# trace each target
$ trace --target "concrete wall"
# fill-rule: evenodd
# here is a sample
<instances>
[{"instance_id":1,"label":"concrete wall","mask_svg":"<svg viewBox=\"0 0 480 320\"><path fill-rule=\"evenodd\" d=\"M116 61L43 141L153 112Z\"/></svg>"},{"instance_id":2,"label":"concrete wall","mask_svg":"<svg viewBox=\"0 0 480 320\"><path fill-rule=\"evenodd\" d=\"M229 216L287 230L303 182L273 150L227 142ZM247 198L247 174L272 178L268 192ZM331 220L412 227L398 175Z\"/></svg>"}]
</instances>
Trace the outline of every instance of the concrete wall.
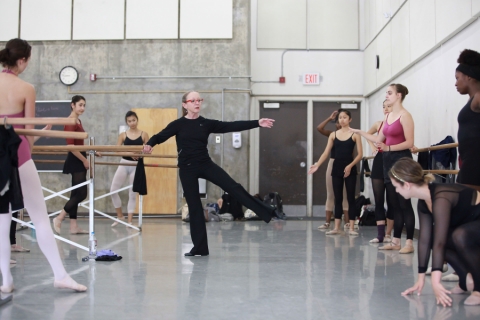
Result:
<instances>
[{"instance_id":1,"label":"concrete wall","mask_svg":"<svg viewBox=\"0 0 480 320\"><path fill-rule=\"evenodd\" d=\"M83 94L87 100L87 108L82 120L86 131L96 138L96 144L116 144L119 125L124 124L124 115L130 108L178 108L180 113L180 104L182 93L191 90L200 91L205 100L202 116L221 120L221 88L249 88L249 79L218 79L210 78L198 79L124 80L118 79L114 80L100 79L95 82L89 82L89 73L95 73L100 76L248 76L250 71L250 39L249 35L250 7L250 0L234 0L233 5L233 40L148 40L31 42L33 49L29 67L21 77L35 86L37 93L37 100L62 100L69 99L75 94ZM243 145L241 149L231 148L231 135L225 135L224 167L237 181L246 187L248 180L248 133L244 132L242 137ZM225 120L249 119L249 95L245 93L225 93ZM97 167L97 180L96 191L98 195L108 192L116 167ZM58 74L62 67L69 65L76 67L80 73L80 79L68 92L66 87L59 82ZM70 186L70 176L54 173L42 173L41 178L44 185L59 190ZM220 163L221 149L211 137L209 151L215 162ZM110 199L97 202L97 209L108 212L115 212ZM220 196L220 191L209 183L207 189L209 199L213 200ZM60 210L65 201L49 200L48 207L50 211ZM122 198L126 210L126 192ZM149 190L150 194L154 194L155 190ZM128 93L134 91L139 93Z\"/></svg>"}]
</instances>

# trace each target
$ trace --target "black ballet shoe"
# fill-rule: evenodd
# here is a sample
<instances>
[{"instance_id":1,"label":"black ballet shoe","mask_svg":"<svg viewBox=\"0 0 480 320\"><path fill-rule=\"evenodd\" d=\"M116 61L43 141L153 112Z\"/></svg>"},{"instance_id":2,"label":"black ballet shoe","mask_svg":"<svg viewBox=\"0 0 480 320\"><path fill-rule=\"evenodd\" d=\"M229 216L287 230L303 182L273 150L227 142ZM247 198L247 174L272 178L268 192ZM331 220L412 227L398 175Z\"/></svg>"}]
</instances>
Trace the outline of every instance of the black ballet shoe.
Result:
<instances>
[{"instance_id":1,"label":"black ballet shoe","mask_svg":"<svg viewBox=\"0 0 480 320\"><path fill-rule=\"evenodd\" d=\"M196 254L189 252L188 252L183 255L186 257L201 256L206 256L210 255L208 253L206 254Z\"/></svg>"}]
</instances>

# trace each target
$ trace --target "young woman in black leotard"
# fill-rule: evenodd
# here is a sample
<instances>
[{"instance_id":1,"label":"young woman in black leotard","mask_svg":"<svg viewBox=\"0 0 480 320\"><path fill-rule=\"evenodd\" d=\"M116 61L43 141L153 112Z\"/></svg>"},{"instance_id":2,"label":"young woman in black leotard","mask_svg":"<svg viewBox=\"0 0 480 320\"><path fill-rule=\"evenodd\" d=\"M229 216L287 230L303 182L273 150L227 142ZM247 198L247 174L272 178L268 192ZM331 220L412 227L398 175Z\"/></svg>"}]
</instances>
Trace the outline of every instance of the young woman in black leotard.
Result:
<instances>
[{"instance_id":1,"label":"young woman in black leotard","mask_svg":"<svg viewBox=\"0 0 480 320\"><path fill-rule=\"evenodd\" d=\"M451 306L451 300L447 293L462 293L473 290L472 294L464 302L468 305L480 305L480 193L474 189L458 184L441 184L431 183L434 179L432 175L424 175L421 166L411 158L402 158L396 162L388 173L397 192L407 199L418 198L418 213L420 224L420 232L418 244L418 279L415 285L401 293L405 295L417 291L419 295L423 288L430 255L432 252L432 285L437 301L444 306ZM459 285L450 291L446 290L441 283L442 269L445 260L454 267L460 278Z\"/></svg>"},{"instance_id":2,"label":"young woman in black leotard","mask_svg":"<svg viewBox=\"0 0 480 320\"><path fill-rule=\"evenodd\" d=\"M325 150L317 162L310 167L308 174L312 174L317 171L320 165L327 159L332 148L335 144L335 158L332 168L332 179L335 201L335 228L325 234L329 235L340 234L341 217L342 215L343 189L345 184L349 209L350 226L349 235L359 235L354 229L355 213L355 191L357 170L356 165L361 159L363 155L362 150L362 146L360 136L349 132L351 119L351 115L349 111L340 109L338 115L338 121L341 128L330 135ZM353 154L356 144L357 150L357 155L354 159Z\"/></svg>"},{"instance_id":3,"label":"young woman in black leotard","mask_svg":"<svg viewBox=\"0 0 480 320\"><path fill-rule=\"evenodd\" d=\"M144 145L149 139L147 132L142 131L137 128L138 122L138 117L136 113L132 111L128 111L125 117L125 121L129 128L129 129L118 136L117 145ZM119 189L128 178L129 184L133 184L136 168L135 166L130 166L120 165L116 171L111 184L110 193ZM136 193L131 189L129 189L129 198L127 206L128 218L128 223L132 224L133 215L136 204ZM122 210L122 206L120 197L118 193L110 195L117 214L117 218L123 220L124 218ZM132 157L122 157L120 164L137 164L138 157L135 157L132 153ZM115 227L119 223L116 221L110 226Z\"/></svg>"},{"instance_id":4,"label":"young woman in black leotard","mask_svg":"<svg viewBox=\"0 0 480 320\"><path fill-rule=\"evenodd\" d=\"M368 140L367 141L373 151L374 158L370 177L371 179L375 202L375 215L377 227L377 237L371 240L370 243L386 243L391 242L391 231L392 233L394 223L393 210L389 209L386 214L384 206L385 200L385 187L383 169L383 151L372 142ZM383 120L382 120L374 123L374 124L367 133L372 134L379 133L383 127ZM383 103L383 110L384 116L392 110L385 100ZM387 196L387 205L389 208L393 205L389 201L389 197ZM385 229L385 224L387 225L386 230Z\"/></svg>"},{"instance_id":5,"label":"young woman in black leotard","mask_svg":"<svg viewBox=\"0 0 480 320\"><path fill-rule=\"evenodd\" d=\"M457 61L459 64L455 73L456 81L455 85L459 93L463 95L468 94L470 99L460 112L458 116L458 145L459 155L462 161L462 165L458 174L457 182L472 187L480 192L480 148L478 148L478 143L480 139L480 53L475 51L466 49L460 55Z\"/></svg>"},{"instance_id":6,"label":"young woman in black leotard","mask_svg":"<svg viewBox=\"0 0 480 320\"><path fill-rule=\"evenodd\" d=\"M259 120L226 122L208 119L199 115L203 100L198 92L192 91L182 95L182 106L183 116L167 125L167 127L152 137L143 148L143 153L151 153L154 146L164 142L175 135L177 145L179 174L186 200L189 208L191 236L194 246L185 256L205 256L209 255L206 227L204 213L199 193L198 179L203 178L217 185L230 194L246 207L250 209L267 223L272 219L273 208L265 204L248 193L241 185L236 182L221 168L214 163L209 156L207 148L208 138L211 133L223 133L247 130L260 127L269 128L273 126L274 120L265 118Z\"/></svg>"}]
</instances>

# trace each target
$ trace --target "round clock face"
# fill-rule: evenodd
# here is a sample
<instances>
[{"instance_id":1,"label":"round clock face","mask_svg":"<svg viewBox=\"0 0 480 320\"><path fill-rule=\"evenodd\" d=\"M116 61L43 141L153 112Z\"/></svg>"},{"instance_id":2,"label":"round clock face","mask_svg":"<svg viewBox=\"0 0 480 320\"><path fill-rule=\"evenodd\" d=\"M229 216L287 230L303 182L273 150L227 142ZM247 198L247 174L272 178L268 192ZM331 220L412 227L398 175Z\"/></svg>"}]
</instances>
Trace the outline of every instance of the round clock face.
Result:
<instances>
[{"instance_id":1,"label":"round clock face","mask_svg":"<svg viewBox=\"0 0 480 320\"><path fill-rule=\"evenodd\" d=\"M66 66L60 71L59 76L61 82L65 85L71 86L77 82L79 76L78 72L74 67L70 66Z\"/></svg>"}]
</instances>

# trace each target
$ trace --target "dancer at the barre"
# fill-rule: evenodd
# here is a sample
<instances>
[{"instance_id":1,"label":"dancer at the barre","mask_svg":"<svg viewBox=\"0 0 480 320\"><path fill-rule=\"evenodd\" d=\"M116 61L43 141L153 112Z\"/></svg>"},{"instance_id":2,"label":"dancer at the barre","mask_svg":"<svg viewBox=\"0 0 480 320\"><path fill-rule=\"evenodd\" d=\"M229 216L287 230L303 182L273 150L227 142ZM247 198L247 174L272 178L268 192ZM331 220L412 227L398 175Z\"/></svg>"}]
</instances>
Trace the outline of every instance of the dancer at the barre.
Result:
<instances>
[{"instance_id":1,"label":"dancer at the barre","mask_svg":"<svg viewBox=\"0 0 480 320\"><path fill-rule=\"evenodd\" d=\"M418 280L414 286L401 293L405 295L417 291L419 295L424 287L425 275L430 257L432 253L432 287L438 303L450 307L452 300L447 294L451 293L458 294L473 291L464 303L468 305L480 305L480 191L458 184L443 184L431 183L435 178L430 174L424 175L421 166L411 158L402 158L395 163L388 173L397 192L407 199L418 198L418 214L420 223L418 247ZM460 278L459 284L449 292L442 286L441 281L443 264L445 260L454 267Z\"/></svg>"},{"instance_id":2,"label":"dancer at the barre","mask_svg":"<svg viewBox=\"0 0 480 320\"><path fill-rule=\"evenodd\" d=\"M326 197L327 197L325 206L326 222L322 225L317 228L319 229L329 229L333 215L334 203L334 199L332 179L331 175L332 167L335 156L335 149L333 145L330 155L330 158L327 167L325 175L326 187ZM340 129L341 127L338 123L337 116L339 111L334 111L332 114L317 126L317 129L320 133L328 138L331 135L332 131L325 129L326 125L331 121L335 121L336 129ZM345 223L345 228L349 230L348 204L345 186L343 192L343 199L342 206L344 215Z\"/></svg>"},{"instance_id":3,"label":"dancer at the barre","mask_svg":"<svg viewBox=\"0 0 480 320\"><path fill-rule=\"evenodd\" d=\"M125 121L129 128L128 130L120 134L117 141L117 145L144 145L149 139L147 132L142 131L137 128L138 122L138 117L136 113L132 111L128 111L125 117ZM121 188L121 187L128 178L129 184L133 184L136 167L134 166L130 166L120 165L115 174L111 185L110 192L113 192ZM129 192L129 198L127 206L128 218L128 223L132 224L133 215L136 204L136 194L130 187ZM112 201L116 211L118 219L125 220L122 211L122 205L120 197L117 192L111 195ZM132 155L132 157L123 157L120 162L120 164L137 164L138 158ZM110 226L115 227L119 223L116 221Z\"/></svg>"},{"instance_id":4,"label":"dancer at the barre","mask_svg":"<svg viewBox=\"0 0 480 320\"><path fill-rule=\"evenodd\" d=\"M63 209L57 217L53 219L53 226L54 230L57 234L61 234L61 224L68 213L70 220L70 234L88 234L88 231L80 228L77 221L77 214L78 206L87 196L87 185L84 185L71 191L70 199L68 200ZM63 173L72 175L72 186L74 186L86 182L86 175L89 168L89 161L86 156L86 152L72 151L68 153L67 158L64 164ZM69 117L76 119L76 125L64 125L64 131L81 132L85 132L79 117L84 113L86 105L86 99L82 96L76 95L72 97L71 104L71 113ZM66 139L67 145L72 146L70 145L84 146L84 140L80 139Z\"/></svg>"},{"instance_id":5,"label":"dancer at the barre","mask_svg":"<svg viewBox=\"0 0 480 320\"><path fill-rule=\"evenodd\" d=\"M59 288L67 288L79 291L86 291L86 287L75 282L67 273L61 260L56 242L51 228L38 174L35 166L31 158L31 147L37 138L21 136L22 141L18 150L18 164L24 204L35 227L37 240L40 248L47 259L54 273L54 287ZM6 48L0 51L0 62L4 68L0 75L0 113L2 118L6 116L12 118L35 117L35 91L33 86L17 77L27 68L30 60L31 47L25 40L13 39L6 43ZM14 291L13 280L10 270L10 261L11 249L9 237L9 231L11 219L11 212L2 203L0 217L0 267L3 282L0 291L6 293ZM33 125L26 125L26 129L33 129Z\"/></svg>"},{"instance_id":6,"label":"dancer at the barre","mask_svg":"<svg viewBox=\"0 0 480 320\"><path fill-rule=\"evenodd\" d=\"M203 100L198 92L191 91L184 94L182 98L182 117L168 124L166 128L152 137L143 148L144 153L151 153L154 146L164 142L175 135L177 145L179 174L186 200L189 208L191 237L194 245L190 252L185 253L185 256L205 256L209 255L206 227L202 204L200 199L198 179L202 178L208 180L217 185L237 199L240 203L254 212L263 220L268 223L271 219L273 212L273 208L265 204L248 193L240 184L235 181L221 168L212 161L208 153L207 146L209 134L214 133L223 133L247 130L260 127L272 128L274 119L263 118L258 120L226 122L208 119L200 116L201 107Z\"/></svg>"},{"instance_id":7,"label":"dancer at the barre","mask_svg":"<svg viewBox=\"0 0 480 320\"><path fill-rule=\"evenodd\" d=\"M317 162L310 167L308 174L312 174L316 172L321 164L327 159L333 147L335 147L335 158L333 162L331 174L335 201L335 228L325 234L330 235L340 234L342 210L343 190L345 185L347 195L349 216L351 223L349 227L349 235L358 235L358 232L354 231L355 226L354 222L356 218L355 207L355 189L357 177L357 172L356 165L361 159L363 155L361 139L359 135L350 133L351 112L347 110L339 109L338 117L338 121L341 127L340 129L330 134L327 145L323 153ZM357 157L353 157L355 146L357 150Z\"/></svg>"},{"instance_id":8,"label":"dancer at the barre","mask_svg":"<svg viewBox=\"0 0 480 320\"><path fill-rule=\"evenodd\" d=\"M457 178L457 182L468 186L480 191L480 148L477 147L480 140L480 53L475 51L466 49L460 55L457 61L459 63L455 73L456 81L455 85L458 92L463 95L468 94L470 98L458 115L458 147L459 155L462 160L462 164Z\"/></svg>"},{"instance_id":9,"label":"dancer at the barre","mask_svg":"<svg viewBox=\"0 0 480 320\"><path fill-rule=\"evenodd\" d=\"M414 144L414 122L412 116L403 106L403 101L408 93L408 89L404 86L400 84L391 84L387 89L385 102L392 107L391 112L386 115L382 128L376 136L360 130L355 129L351 129L352 132L358 133L367 139L375 143L377 147L382 150L383 156L383 167L384 179L387 196L391 204L388 210L393 210L394 222L394 236L391 242L379 248L382 250L399 250L399 252L405 254L414 252L413 239L415 224L415 217L411 202L395 192L395 190L388 175L388 172L395 162L402 157L412 157L410 150ZM407 236L406 245L401 249L401 235L405 225Z\"/></svg>"},{"instance_id":10,"label":"dancer at the barre","mask_svg":"<svg viewBox=\"0 0 480 320\"><path fill-rule=\"evenodd\" d=\"M371 179L375 203L375 215L377 227L377 237L371 240L370 243L386 243L391 242L391 233L393 229L394 223L393 210L389 209L385 212L385 186L383 170L383 153L382 149L377 147L373 142L367 140L373 152L374 158L370 177ZM383 125L383 120L382 120L374 123L374 124L367 133L372 134L379 133ZM390 112L390 107L384 100L383 105L383 110L384 116ZM387 207L390 208L391 204L387 194Z\"/></svg>"}]
</instances>

